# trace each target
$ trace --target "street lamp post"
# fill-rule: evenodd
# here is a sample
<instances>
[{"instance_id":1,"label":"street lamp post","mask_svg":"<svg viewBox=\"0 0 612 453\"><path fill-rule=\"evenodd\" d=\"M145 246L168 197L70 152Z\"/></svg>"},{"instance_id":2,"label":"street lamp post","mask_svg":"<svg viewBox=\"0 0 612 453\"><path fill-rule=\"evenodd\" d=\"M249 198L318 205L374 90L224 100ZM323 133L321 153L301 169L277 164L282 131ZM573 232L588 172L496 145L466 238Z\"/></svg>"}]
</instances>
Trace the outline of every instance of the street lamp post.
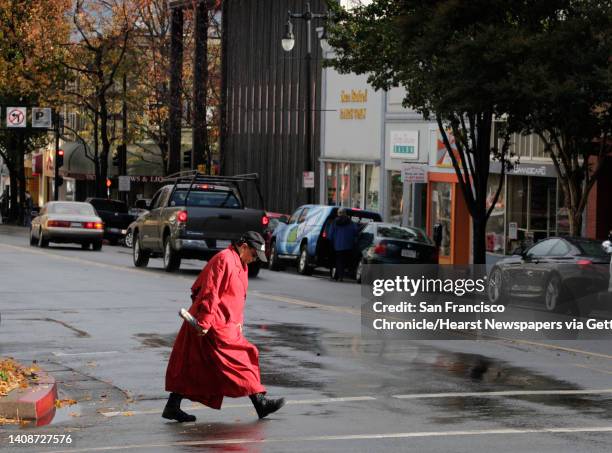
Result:
<instances>
[{"instance_id":1,"label":"street lamp post","mask_svg":"<svg viewBox=\"0 0 612 453\"><path fill-rule=\"evenodd\" d=\"M307 40L306 67L306 95L307 111L306 131L306 150L304 158L304 171L309 172L313 171L313 164L312 160L314 153L312 147L313 143L312 139L313 131L314 114L312 90L313 92L312 81L312 19L324 19L328 18L328 14L324 13L313 13L310 8L310 4L308 1L305 12L299 13L288 12L288 20L285 27L285 33L281 41L281 45L285 51L290 52L293 48L295 44L295 37L293 31L293 25L290 19L301 19L306 21ZM306 188L307 202L309 204L313 202L313 188ZM324 49L326 44L322 38L321 44Z\"/></svg>"}]
</instances>

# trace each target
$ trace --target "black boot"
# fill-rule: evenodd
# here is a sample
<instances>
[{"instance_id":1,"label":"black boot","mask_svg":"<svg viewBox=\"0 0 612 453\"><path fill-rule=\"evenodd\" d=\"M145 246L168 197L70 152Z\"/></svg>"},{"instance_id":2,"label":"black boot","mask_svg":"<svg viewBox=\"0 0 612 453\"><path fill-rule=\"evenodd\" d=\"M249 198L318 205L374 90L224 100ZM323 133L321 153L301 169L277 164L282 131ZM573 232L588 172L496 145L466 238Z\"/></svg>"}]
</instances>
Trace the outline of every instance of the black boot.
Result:
<instances>
[{"instance_id":1,"label":"black boot","mask_svg":"<svg viewBox=\"0 0 612 453\"><path fill-rule=\"evenodd\" d=\"M274 413L285 405L285 398L273 399L266 398L263 393L258 393L249 396L255 408L259 418L261 419L272 413Z\"/></svg>"},{"instance_id":2,"label":"black boot","mask_svg":"<svg viewBox=\"0 0 612 453\"><path fill-rule=\"evenodd\" d=\"M196 419L196 417L192 415L186 413L180 409L180 404L182 400L182 396L176 393L170 393L167 403L162 414L162 417L171 420L175 420L180 423L187 422L194 422Z\"/></svg>"}]
</instances>

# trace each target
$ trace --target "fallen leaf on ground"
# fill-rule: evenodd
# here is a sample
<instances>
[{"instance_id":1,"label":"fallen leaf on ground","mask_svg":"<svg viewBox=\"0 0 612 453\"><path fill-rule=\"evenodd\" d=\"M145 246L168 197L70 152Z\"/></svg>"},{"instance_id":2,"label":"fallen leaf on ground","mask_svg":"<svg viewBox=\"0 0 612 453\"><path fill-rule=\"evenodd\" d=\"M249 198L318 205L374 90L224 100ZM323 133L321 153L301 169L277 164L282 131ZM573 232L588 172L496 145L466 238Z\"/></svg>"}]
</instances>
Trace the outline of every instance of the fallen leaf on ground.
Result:
<instances>
[{"instance_id":1,"label":"fallen leaf on ground","mask_svg":"<svg viewBox=\"0 0 612 453\"><path fill-rule=\"evenodd\" d=\"M60 399L55 401L55 407L57 408L61 408L72 405L77 404L77 401L73 399Z\"/></svg>"}]
</instances>

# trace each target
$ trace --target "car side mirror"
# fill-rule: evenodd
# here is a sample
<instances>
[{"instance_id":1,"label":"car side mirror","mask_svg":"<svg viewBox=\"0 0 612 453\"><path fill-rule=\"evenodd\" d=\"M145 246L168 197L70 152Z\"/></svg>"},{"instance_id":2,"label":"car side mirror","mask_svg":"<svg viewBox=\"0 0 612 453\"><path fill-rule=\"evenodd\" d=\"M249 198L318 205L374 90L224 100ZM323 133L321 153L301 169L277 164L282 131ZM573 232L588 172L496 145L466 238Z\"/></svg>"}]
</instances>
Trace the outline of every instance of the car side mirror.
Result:
<instances>
[{"instance_id":1,"label":"car side mirror","mask_svg":"<svg viewBox=\"0 0 612 453\"><path fill-rule=\"evenodd\" d=\"M438 223L436 223L433 227L433 240L436 245L438 249L441 245L443 237L443 228L442 224Z\"/></svg>"}]
</instances>

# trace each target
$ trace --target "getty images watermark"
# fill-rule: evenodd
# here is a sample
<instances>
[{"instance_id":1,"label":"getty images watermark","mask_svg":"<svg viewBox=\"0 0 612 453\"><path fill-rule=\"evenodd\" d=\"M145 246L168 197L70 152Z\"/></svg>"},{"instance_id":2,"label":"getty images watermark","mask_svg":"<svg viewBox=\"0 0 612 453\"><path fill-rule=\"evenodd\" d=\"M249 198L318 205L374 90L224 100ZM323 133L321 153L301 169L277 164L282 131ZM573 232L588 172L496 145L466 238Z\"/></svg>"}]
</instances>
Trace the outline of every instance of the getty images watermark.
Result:
<instances>
[{"instance_id":1,"label":"getty images watermark","mask_svg":"<svg viewBox=\"0 0 612 453\"><path fill-rule=\"evenodd\" d=\"M606 276L589 276L594 280L588 283L568 280L559 282L560 291L551 295L549 282L545 275L535 279L528 269L515 268L502 275L489 275L484 266L430 265L365 265L362 275L362 335L371 338L420 339L578 339L606 339L612 337L612 313L606 309L612 305Z\"/></svg>"}]
</instances>

